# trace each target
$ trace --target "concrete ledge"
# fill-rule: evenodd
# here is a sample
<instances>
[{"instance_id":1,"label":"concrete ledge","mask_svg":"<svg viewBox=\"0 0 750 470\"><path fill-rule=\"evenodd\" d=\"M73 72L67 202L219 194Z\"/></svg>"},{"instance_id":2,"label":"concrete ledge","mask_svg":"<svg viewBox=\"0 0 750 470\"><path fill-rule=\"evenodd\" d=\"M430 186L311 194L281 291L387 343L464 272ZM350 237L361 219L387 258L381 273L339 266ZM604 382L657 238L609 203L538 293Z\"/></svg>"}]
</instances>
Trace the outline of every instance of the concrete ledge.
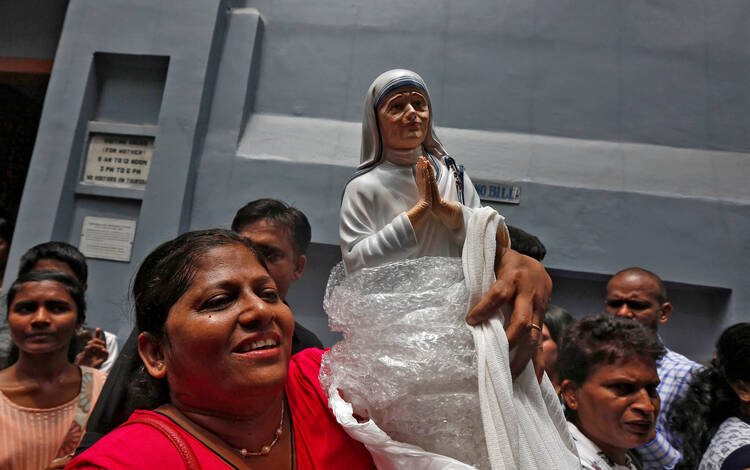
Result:
<instances>
[{"instance_id":1,"label":"concrete ledge","mask_svg":"<svg viewBox=\"0 0 750 470\"><path fill-rule=\"evenodd\" d=\"M438 128L438 133L446 148L455 158L464 164L471 175L482 175L483 179L542 183L567 187L621 191L677 197L692 197L743 203L750 201L750 154L744 153L678 148L645 144L609 142L513 133L482 131L453 128ZM316 118L263 114L251 116L236 153L241 158L294 161L354 167L358 164L361 127L359 123Z\"/></svg>"}]
</instances>

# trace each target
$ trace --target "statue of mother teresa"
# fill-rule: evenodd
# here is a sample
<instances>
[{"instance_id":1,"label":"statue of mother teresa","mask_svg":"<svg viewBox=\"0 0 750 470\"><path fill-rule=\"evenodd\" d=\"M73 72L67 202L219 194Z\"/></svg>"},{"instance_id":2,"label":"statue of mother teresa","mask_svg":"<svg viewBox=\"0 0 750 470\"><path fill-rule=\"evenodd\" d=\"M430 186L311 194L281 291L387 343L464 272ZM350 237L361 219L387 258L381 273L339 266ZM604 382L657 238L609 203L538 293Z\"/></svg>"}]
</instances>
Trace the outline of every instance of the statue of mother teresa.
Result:
<instances>
[{"instance_id":1,"label":"statue of mother teresa","mask_svg":"<svg viewBox=\"0 0 750 470\"><path fill-rule=\"evenodd\" d=\"M375 79L365 97L360 165L343 193L340 222L340 242L346 273L338 265L331 274L324 303L331 325L345 337L324 355L320 381L329 394L329 405L348 434L366 444L381 469L463 468L580 469L575 446L568 433L562 409L549 379L536 375L531 356L539 353L539 334L551 283L540 264L509 249L508 232L502 217L490 208L483 208L470 179L445 151L433 128L434 116L426 85L417 73L400 69L387 71ZM363 424L352 418L354 409L358 415L373 417ZM513 311L498 312L501 305L513 306ZM352 401L345 404L339 390Z\"/></svg>"},{"instance_id":2,"label":"statue of mother teresa","mask_svg":"<svg viewBox=\"0 0 750 470\"><path fill-rule=\"evenodd\" d=\"M353 272L365 267L377 266L392 261L429 256L460 257L465 234L465 226L472 209L480 207L480 199L469 178L445 151L433 128L434 116L427 88L420 75L408 70L394 69L381 74L371 85L365 97L360 164L345 189L342 202L339 233L342 253L347 272ZM507 228L503 225L504 245L508 246Z\"/></svg>"}]
</instances>

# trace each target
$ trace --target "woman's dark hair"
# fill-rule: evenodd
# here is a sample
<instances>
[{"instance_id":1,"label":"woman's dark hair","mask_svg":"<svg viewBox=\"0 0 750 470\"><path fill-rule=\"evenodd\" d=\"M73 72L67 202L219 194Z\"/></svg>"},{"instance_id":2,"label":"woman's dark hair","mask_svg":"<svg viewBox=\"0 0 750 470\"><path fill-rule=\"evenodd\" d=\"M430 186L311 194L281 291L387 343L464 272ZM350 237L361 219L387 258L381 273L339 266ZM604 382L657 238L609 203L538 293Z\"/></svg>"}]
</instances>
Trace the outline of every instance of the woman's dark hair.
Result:
<instances>
[{"instance_id":1,"label":"woman's dark hair","mask_svg":"<svg viewBox=\"0 0 750 470\"><path fill-rule=\"evenodd\" d=\"M556 344L560 344L563 331L571 324L574 322L574 318L568 311L561 307L550 304L547 309L543 323L547 328L551 338Z\"/></svg>"},{"instance_id":2,"label":"woman's dark hair","mask_svg":"<svg viewBox=\"0 0 750 470\"><path fill-rule=\"evenodd\" d=\"M716 356L709 367L699 372L691 383L684 397L675 404L669 417L672 428L682 436L683 456L676 469L690 469L697 468L705 451L721 423L730 417L739 415L740 399L730 385L750 386L750 323L739 323L728 328L721 334L716 345Z\"/></svg>"},{"instance_id":3,"label":"woman's dark hair","mask_svg":"<svg viewBox=\"0 0 750 470\"><path fill-rule=\"evenodd\" d=\"M248 226L260 220L270 221L284 226L289 232L288 236L297 256L305 254L311 239L311 227L307 218L304 213L280 200L265 198L249 202L237 211L232 223L232 230L239 233Z\"/></svg>"},{"instance_id":4,"label":"woman's dark hair","mask_svg":"<svg viewBox=\"0 0 750 470\"><path fill-rule=\"evenodd\" d=\"M147 333L156 341L161 341L164 336L166 320L170 309L190 287L197 273L204 263L204 254L217 247L236 244L243 246L252 252L263 267L267 269L265 261L250 241L231 231L219 229L212 229L185 233L172 240L162 244L149 254L140 266L133 283L132 294L135 306L136 327L139 333ZM130 406L137 408L152 409L168 401L169 397L169 390L165 379L153 379L141 364L132 385L134 393L130 394Z\"/></svg>"},{"instance_id":5,"label":"woman's dark hair","mask_svg":"<svg viewBox=\"0 0 750 470\"><path fill-rule=\"evenodd\" d=\"M19 276L12 284L8 290L6 296L6 315L10 314L12 304L17 294L22 288L24 284L31 282L53 281L62 285L75 303L77 308L77 322L80 326L84 322L86 313L85 292L83 287L77 279L71 275L63 272L42 270L44 271L32 271ZM76 352L82 348L74 335L71 340L68 352L68 358L72 363L75 358ZM6 366L13 364L18 358L19 351L17 346L13 344L10 350Z\"/></svg>"},{"instance_id":6,"label":"woman's dark hair","mask_svg":"<svg viewBox=\"0 0 750 470\"><path fill-rule=\"evenodd\" d=\"M19 276L32 271L37 263L42 260L53 259L67 264L76 276L80 283L87 284L88 269L85 257L77 248L67 243L58 241L50 241L35 246L29 249L20 259Z\"/></svg>"},{"instance_id":7,"label":"woman's dark hair","mask_svg":"<svg viewBox=\"0 0 750 470\"><path fill-rule=\"evenodd\" d=\"M648 357L656 362L662 358L666 351L655 332L635 320L606 314L601 316L587 317L577 321L565 330L560 344L557 365L560 381L569 380L579 385L583 384L598 367L612 364L622 359L633 356ZM576 413L566 407L566 416L570 421Z\"/></svg>"}]
</instances>

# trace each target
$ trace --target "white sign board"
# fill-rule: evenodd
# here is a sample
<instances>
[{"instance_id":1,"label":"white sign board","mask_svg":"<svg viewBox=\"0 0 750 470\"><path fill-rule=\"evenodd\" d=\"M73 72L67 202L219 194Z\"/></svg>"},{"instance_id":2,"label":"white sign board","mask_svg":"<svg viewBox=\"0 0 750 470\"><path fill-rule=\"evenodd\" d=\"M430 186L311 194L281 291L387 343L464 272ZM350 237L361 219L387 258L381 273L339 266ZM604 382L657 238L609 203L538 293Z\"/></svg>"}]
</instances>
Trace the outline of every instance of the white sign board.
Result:
<instances>
[{"instance_id":1,"label":"white sign board","mask_svg":"<svg viewBox=\"0 0 750 470\"><path fill-rule=\"evenodd\" d=\"M89 146L85 169L82 182L88 184L137 189L145 189L148 177L154 146L154 137L95 133L90 133Z\"/></svg>"},{"instance_id":2,"label":"white sign board","mask_svg":"<svg viewBox=\"0 0 750 470\"><path fill-rule=\"evenodd\" d=\"M83 223L79 248L86 257L128 262L130 261L136 226L136 220L106 218L86 216Z\"/></svg>"},{"instance_id":3,"label":"white sign board","mask_svg":"<svg viewBox=\"0 0 750 470\"><path fill-rule=\"evenodd\" d=\"M520 186L505 182L490 182L478 180L473 180L474 185L477 192L482 201L489 201L512 204L519 204L521 190Z\"/></svg>"}]
</instances>

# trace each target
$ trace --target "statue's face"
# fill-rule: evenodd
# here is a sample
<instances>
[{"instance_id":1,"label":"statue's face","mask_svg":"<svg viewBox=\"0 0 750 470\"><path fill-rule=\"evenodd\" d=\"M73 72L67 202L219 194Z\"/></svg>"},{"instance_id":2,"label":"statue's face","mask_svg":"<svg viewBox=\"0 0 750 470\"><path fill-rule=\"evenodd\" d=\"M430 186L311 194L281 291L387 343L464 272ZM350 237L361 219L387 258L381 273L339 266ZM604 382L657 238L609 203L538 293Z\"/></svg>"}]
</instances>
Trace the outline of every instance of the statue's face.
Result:
<instances>
[{"instance_id":1,"label":"statue's face","mask_svg":"<svg viewBox=\"0 0 750 470\"><path fill-rule=\"evenodd\" d=\"M394 149L401 150L412 149L420 146L425 140L429 123L430 113L426 96L418 87L403 87L390 92L381 102L377 110L377 117L384 146Z\"/></svg>"}]
</instances>

